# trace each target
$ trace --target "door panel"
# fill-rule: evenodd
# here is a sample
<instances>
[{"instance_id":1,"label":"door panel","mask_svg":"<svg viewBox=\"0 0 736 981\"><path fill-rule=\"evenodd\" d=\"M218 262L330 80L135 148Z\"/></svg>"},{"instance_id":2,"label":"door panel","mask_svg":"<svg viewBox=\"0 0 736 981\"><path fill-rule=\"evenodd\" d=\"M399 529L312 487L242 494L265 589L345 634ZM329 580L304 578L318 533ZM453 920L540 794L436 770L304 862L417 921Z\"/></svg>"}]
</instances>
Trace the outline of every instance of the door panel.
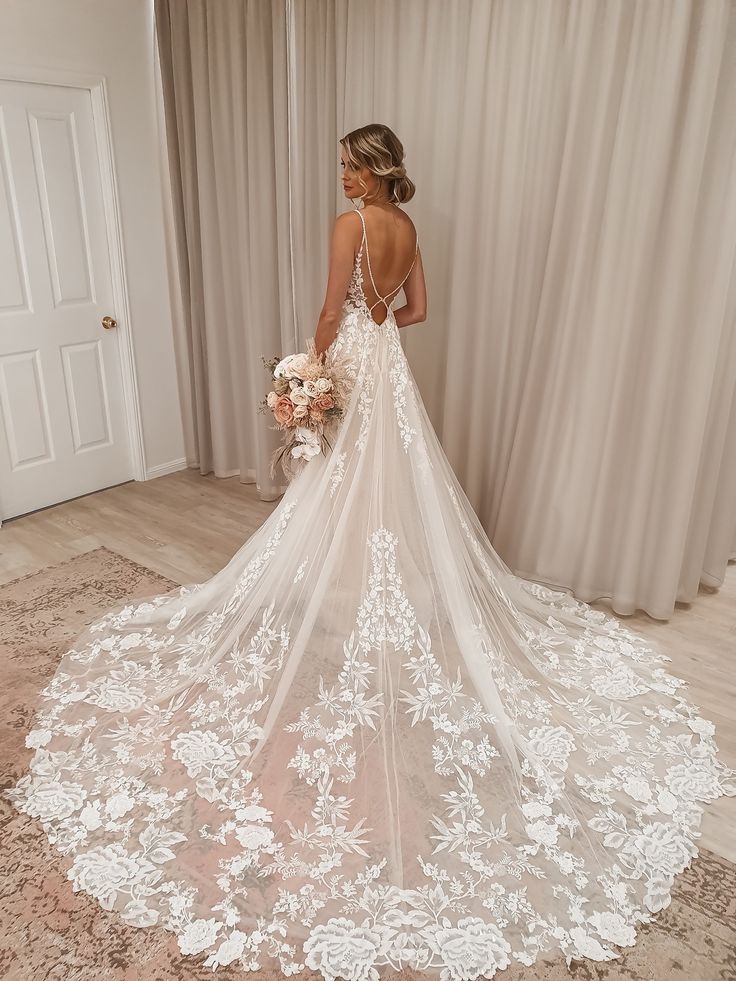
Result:
<instances>
[{"instance_id":1,"label":"door panel","mask_svg":"<svg viewBox=\"0 0 736 981\"><path fill-rule=\"evenodd\" d=\"M103 317L114 316L107 234L90 94L86 89L22 82L0 82L0 497L3 519L131 479L133 474L127 437L117 327L104 328Z\"/></svg>"}]
</instances>

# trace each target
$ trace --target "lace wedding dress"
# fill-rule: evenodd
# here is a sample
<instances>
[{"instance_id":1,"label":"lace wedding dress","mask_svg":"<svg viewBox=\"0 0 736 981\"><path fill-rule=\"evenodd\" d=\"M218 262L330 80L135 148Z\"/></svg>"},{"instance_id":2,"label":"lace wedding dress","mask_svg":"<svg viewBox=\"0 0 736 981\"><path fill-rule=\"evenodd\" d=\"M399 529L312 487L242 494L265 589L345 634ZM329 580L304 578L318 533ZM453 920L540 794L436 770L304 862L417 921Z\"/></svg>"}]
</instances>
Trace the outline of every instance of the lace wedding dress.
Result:
<instances>
[{"instance_id":1,"label":"lace wedding dress","mask_svg":"<svg viewBox=\"0 0 736 981\"><path fill-rule=\"evenodd\" d=\"M307 461L269 517L215 577L112 610L88 627L47 684L27 745L35 751L29 770L7 793L18 809L37 818L65 861L70 881L136 927L160 926L175 933L182 953L202 956L212 969L229 963L291 975L311 968L327 979L371 979L405 967L448 981L492 976L515 961L530 966L538 956L610 960L635 942L637 926L668 905L674 877L694 858L704 804L736 791L735 775L717 756L713 723L703 718L662 663L670 660L616 620L565 594L516 577L492 548L437 439L405 357L390 303L383 324L374 321L364 291L365 218L364 232L337 336L326 357L352 359L353 392L330 453Z\"/></svg>"}]
</instances>

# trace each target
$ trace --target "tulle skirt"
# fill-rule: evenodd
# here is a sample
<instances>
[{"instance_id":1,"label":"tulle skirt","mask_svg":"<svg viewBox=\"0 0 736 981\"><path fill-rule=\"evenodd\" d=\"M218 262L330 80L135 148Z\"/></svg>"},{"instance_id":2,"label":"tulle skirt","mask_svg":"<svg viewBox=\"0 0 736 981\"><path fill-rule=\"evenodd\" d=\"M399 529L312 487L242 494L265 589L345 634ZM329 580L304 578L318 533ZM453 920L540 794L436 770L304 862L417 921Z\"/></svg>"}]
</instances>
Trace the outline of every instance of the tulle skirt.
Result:
<instances>
[{"instance_id":1,"label":"tulle skirt","mask_svg":"<svg viewBox=\"0 0 736 981\"><path fill-rule=\"evenodd\" d=\"M687 699L684 683L666 671L667 657L616 620L567 595L516 577L496 554L446 459L407 364L392 315L379 327L360 309L348 308L329 358L352 357L354 388L331 452L307 462L267 520L215 577L115 608L84 630L45 688L27 745L35 751L28 771L7 794L19 810L38 819L63 858L74 890L84 890L131 925L173 930L183 953L203 956L208 967L239 963L244 969L319 970L325 978L370 979L405 966L443 980L489 978L515 961L531 965L539 955L610 960L636 941L636 929L669 903L674 878L694 857L703 807L723 794L736 794L736 775L718 759L713 726Z\"/></svg>"}]
</instances>

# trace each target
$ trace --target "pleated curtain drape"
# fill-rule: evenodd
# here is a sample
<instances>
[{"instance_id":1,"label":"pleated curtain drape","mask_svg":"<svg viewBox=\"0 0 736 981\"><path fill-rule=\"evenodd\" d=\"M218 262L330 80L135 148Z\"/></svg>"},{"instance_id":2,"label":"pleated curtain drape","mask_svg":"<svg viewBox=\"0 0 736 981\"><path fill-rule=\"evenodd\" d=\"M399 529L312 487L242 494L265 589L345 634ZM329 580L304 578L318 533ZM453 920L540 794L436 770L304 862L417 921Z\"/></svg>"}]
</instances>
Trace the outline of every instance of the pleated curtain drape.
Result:
<instances>
[{"instance_id":1,"label":"pleated curtain drape","mask_svg":"<svg viewBox=\"0 0 736 981\"><path fill-rule=\"evenodd\" d=\"M261 498L274 500L285 487L267 474L277 435L255 409L269 382L261 358L298 351L314 333L326 283L329 236L335 215L351 207L339 188L339 136L369 121L384 121L400 136L418 195L406 205L419 230L428 288L428 322L401 331L407 355L442 443L498 553L520 575L565 588L586 601L609 597L614 611L668 618L676 601L692 602L701 584L719 586L736 548L736 6L729 0L538 0L154 0L172 221L172 266L181 304L176 333L189 463L202 471L255 481Z\"/></svg>"}]
</instances>

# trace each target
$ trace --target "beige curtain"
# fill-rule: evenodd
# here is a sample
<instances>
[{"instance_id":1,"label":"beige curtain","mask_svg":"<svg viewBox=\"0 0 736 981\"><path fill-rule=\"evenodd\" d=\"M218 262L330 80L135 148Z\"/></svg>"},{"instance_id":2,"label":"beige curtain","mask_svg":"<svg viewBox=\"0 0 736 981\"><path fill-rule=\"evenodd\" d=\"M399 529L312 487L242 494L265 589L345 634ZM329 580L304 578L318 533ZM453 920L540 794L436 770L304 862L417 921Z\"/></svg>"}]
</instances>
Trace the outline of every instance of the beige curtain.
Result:
<instances>
[{"instance_id":1,"label":"beige curtain","mask_svg":"<svg viewBox=\"0 0 736 981\"><path fill-rule=\"evenodd\" d=\"M184 315L177 325L176 335L189 464L222 477L240 474L245 483L256 480L261 497L272 500L284 491L283 478L272 481L267 470L270 454L278 440L256 408L268 385L268 375L260 358L295 350L294 292L289 257L291 202L286 65L286 28L284 4L252 0L164 0L154 5L169 156L177 259Z\"/></svg>"},{"instance_id":2,"label":"beige curtain","mask_svg":"<svg viewBox=\"0 0 736 981\"><path fill-rule=\"evenodd\" d=\"M517 573L565 588L588 601L607 596L619 614L641 609L665 619L678 601L693 601L701 583L718 586L736 547L736 8L729 0L564 0L553 3L479 0L155 0L184 315L178 329L192 435L188 452L194 466L255 481L263 498L279 494L265 469L275 436L253 409L267 382L259 357L296 350L314 331L326 281L328 236L335 213L350 207L339 188L339 135L368 121L385 120L401 137L418 194L407 206L419 229L428 281L429 322L402 332L408 357L444 447L498 553Z\"/></svg>"}]
</instances>

